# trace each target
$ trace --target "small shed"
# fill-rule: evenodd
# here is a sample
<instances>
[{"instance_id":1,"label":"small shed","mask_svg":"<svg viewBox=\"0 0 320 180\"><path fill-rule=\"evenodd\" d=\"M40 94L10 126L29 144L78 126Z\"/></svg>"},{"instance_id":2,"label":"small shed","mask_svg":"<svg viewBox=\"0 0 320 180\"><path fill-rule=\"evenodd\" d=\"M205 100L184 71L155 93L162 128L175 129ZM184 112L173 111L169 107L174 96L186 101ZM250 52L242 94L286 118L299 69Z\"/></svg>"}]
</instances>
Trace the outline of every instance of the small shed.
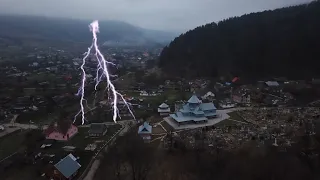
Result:
<instances>
[{"instance_id":1,"label":"small shed","mask_svg":"<svg viewBox=\"0 0 320 180\"><path fill-rule=\"evenodd\" d=\"M145 142L149 142L151 141L152 127L148 122L144 122L143 124L139 126L138 133L143 139Z\"/></svg>"},{"instance_id":2,"label":"small shed","mask_svg":"<svg viewBox=\"0 0 320 180\"><path fill-rule=\"evenodd\" d=\"M202 95L202 99L214 99L215 98L215 94L210 91L208 92L203 96Z\"/></svg>"},{"instance_id":3,"label":"small shed","mask_svg":"<svg viewBox=\"0 0 320 180\"><path fill-rule=\"evenodd\" d=\"M170 109L169 105L165 104L167 103L162 103L158 108L158 112L160 115L161 116L165 116L169 115L170 111Z\"/></svg>"}]
</instances>

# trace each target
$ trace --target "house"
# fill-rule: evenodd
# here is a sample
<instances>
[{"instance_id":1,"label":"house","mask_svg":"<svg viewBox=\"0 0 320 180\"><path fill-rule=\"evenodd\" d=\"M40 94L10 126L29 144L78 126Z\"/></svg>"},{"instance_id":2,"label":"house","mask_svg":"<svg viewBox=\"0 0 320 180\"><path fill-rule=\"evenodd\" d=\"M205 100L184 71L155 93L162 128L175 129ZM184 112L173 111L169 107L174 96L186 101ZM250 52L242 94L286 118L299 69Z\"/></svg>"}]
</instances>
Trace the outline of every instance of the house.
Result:
<instances>
[{"instance_id":1,"label":"house","mask_svg":"<svg viewBox=\"0 0 320 180\"><path fill-rule=\"evenodd\" d=\"M67 141L78 133L78 129L75 125L71 124L67 132L66 133L62 133L57 126L57 124L50 126L46 129L45 128L45 133L46 139L50 139L60 141Z\"/></svg>"},{"instance_id":2,"label":"house","mask_svg":"<svg viewBox=\"0 0 320 180\"><path fill-rule=\"evenodd\" d=\"M140 96L149 96L149 94L145 91L141 91L140 94Z\"/></svg>"},{"instance_id":3,"label":"house","mask_svg":"<svg viewBox=\"0 0 320 180\"><path fill-rule=\"evenodd\" d=\"M88 132L89 136L92 137L97 137L104 136L107 132L107 128L106 124L100 123L92 123L90 126L90 128Z\"/></svg>"},{"instance_id":4,"label":"house","mask_svg":"<svg viewBox=\"0 0 320 180\"><path fill-rule=\"evenodd\" d=\"M229 100L223 100L225 101L220 101L219 106L224 109L232 108L236 107L234 106L236 105Z\"/></svg>"},{"instance_id":5,"label":"house","mask_svg":"<svg viewBox=\"0 0 320 180\"><path fill-rule=\"evenodd\" d=\"M236 83L240 78L239 77L235 77L232 79L232 83Z\"/></svg>"},{"instance_id":6,"label":"house","mask_svg":"<svg viewBox=\"0 0 320 180\"><path fill-rule=\"evenodd\" d=\"M77 162L77 158L76 158L71 154L69 154L57 163L54 165L53 170L48 176L51 178L49 179L58 180L68 180L75 179L73 178L77 175L78 171L81 167L81 165Z\"/></svg>"},{"instance_id":7,"label":"house","mask_svg":"<svg viewBox=\"0 0 320 180\"><path fill-rule=\"evenodd\" d=\"M246 93L240 95L238 94L233 94L232 97L233 102L241 104L250 104L251 102L251 98L250 94Z\"/></svg>"},{"instance_id":8,"label":"house","mask_svg":"<svg viewBox=\"0 0 320 180\"><path fill-rule=\"evenodd\" d=\"M213 103L202 103L202 101L200 101L196 95L193 95L187 102L187 103L183 105L181 109L179 109L176 113L172 114L170 114L170 117L176 121L179 125L183 124L192 123L197 123L206 122L210 119L217 117L216 108Z\"/></svg>"},{"instance_id":9,"label":"house","mask_svg":"<svg viewBox=\"0 0 320 180\"><path fill-rule=\"evenodd\" d=\"M169 115L170 111L170 107L165 103L162 103L158 108L158 112L160 115L161 116L165 116Z\"/></svg>"},{"instance_id":10,"label":"house","mask_svg":"<svg viewBox=\"0 0 320 180\"><path fill-rule=\"evenodd\" d=\"M202 99L204 99L213 100L215 96L215 94L210 91L208 92L203 96L202 95Z\"/></svg>"},{"instance_id":11,"label":"house","mask_svg":"<svg viewBox=\"0 0 320 180\"><path fill-rule=\"evenodd\" d=\"M140 96L156 96L158 95L154 92L151 92L149 93L146 91L141 91L140 94Z\"/></svg>"},{"instance_id":12,"label":"house","mask_svg":"<svg viewBox=\"0 0 320 180\"><path fill-rule=\"evenodd\" d=\"M152 127L148 122L144 122L143 124L139 126L138 133L142 138L145 142L149 142L151 141Z\"/></svg>"},{"instance_id":13,"label":"house","mask_svg":"<svg viewBox=\"0 0 320 180\"><path fill-rule=\"evenodd\" d=\"M280 84L276 81L268 81L264 83L269 87L278 87L279 85Z\"/></svg>"}]
</instances>

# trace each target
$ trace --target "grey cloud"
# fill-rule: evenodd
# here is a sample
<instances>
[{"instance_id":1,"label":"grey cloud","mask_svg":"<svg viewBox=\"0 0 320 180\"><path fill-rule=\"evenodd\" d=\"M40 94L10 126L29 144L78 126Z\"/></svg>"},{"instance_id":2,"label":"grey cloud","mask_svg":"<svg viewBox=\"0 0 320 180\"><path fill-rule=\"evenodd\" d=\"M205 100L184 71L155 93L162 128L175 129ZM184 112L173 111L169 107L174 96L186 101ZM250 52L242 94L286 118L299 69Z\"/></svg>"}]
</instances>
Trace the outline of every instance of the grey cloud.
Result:
<instances>
[{"instance_id":1,"label":"grey cloud","mask_svg":"<svg viewBox=\"0 0 320 180\"><path fill-rule=\"evenodd\" d=\"M180 31L194 28L197 26L214 21L218 21L229 17L241 15L247 13L261 11L269 9L273 9L285 6L311 2L313 0L0 0L0 12L14 14L22 14L39 15L59 17L65 17L79 19L120 20L128 22L141 27L163 30L171 30Z\"/></svg>"}]
</instances>

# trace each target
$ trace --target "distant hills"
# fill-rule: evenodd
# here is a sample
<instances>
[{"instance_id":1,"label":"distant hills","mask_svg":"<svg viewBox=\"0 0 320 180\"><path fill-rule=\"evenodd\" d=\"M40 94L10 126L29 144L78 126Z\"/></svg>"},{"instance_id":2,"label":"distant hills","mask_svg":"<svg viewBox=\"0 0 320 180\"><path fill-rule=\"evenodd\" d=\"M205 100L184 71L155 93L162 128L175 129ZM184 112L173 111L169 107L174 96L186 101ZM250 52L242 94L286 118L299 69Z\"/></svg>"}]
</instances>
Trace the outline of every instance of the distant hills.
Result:
<instances>
[{"instance_id":1,"label":"distant hills","mask_svg":"<svg viewBox=\"0 0 320 180\"><path fill-rule=\"evenodd\" d=\"M86 42L90 41L91 37L88 26L91 22L89 21L54 18L27 16L10 16L0 15L0 38L28 39L64 41L79 42ZM129 46L152 45L156 44L161 45L165 45L171 41L177 34L167 32L157 31L140 28L124 22L116 21L100 21L100 31L99 36L100 42L105 42L109 45L127 45Z\"/></svg>"},{"instance_id":2,"label":"distant hills","mask_svg":"<svg viewBox=\"0 0 320 180\"><path fill-rule=\"evenodd\" d=\"M221 75L229 74L257 79L266 77L283 76L297 79L301 79L320 76L319 66L320 56L320 1L316 1L307 5L302 5L255 13L227 19L217 23L212 23L201 26L187 32L174 39L161 53L159 66L168 74L177 76L202 77L215 77Z\"/></svg>"}]
</instances>

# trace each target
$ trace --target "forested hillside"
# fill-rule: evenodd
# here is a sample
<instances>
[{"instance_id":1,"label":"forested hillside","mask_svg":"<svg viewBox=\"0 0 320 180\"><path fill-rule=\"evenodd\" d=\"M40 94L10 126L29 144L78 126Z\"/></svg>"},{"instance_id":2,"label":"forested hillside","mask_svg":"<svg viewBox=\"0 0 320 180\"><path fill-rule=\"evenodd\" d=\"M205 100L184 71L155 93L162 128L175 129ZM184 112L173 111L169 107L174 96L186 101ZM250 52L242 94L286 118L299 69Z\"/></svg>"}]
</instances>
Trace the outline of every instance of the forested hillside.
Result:
<instances>
[{"instance_id":1,"label":"forested hillside","mask_svg":"<svg viewBox=\"0 0 320 180\"><path fill-rule=\"evenodd\" d=\"M224 20L218 23L211 23L197 28L179 36L166 47L162 50L159 66L166 72L172 75L193 77L198 76L214 76L228 74L244 76L254 78L260 78L274 76L284 76L294 78L307 78L320 76L319 66L320 54L320 1L316 1L310 4L284 8L271 11L267 11L245 15Z\"/></svg>"}]
</instances>

